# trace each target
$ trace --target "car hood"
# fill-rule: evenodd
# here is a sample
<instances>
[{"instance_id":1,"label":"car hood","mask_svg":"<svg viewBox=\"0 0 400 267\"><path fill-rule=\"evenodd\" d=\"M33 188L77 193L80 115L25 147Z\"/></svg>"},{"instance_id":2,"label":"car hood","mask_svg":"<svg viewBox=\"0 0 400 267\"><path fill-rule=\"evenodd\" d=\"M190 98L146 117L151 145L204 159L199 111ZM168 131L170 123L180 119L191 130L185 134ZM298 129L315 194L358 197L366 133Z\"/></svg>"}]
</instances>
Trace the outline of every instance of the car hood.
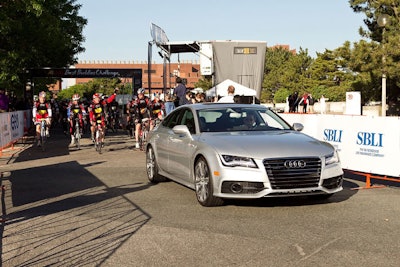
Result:
<instances>
[{"instance_id":1,"label":"car hood","mask_svg":"<svg viewBox=\"0 0 400 267\"><path fill-rule=\"evenodd\" d=\"M294 131L274 131L250 132L241 131L239 132L213 133L203 133L200 137L200 141L206 143L214 148L219 154L223 154L243 156L257 158L296 157L313 157L317 156L321 157L329 154L333 152L334 148L328 143L320 141L302 133Z\"/></svg>"}]
</instances>

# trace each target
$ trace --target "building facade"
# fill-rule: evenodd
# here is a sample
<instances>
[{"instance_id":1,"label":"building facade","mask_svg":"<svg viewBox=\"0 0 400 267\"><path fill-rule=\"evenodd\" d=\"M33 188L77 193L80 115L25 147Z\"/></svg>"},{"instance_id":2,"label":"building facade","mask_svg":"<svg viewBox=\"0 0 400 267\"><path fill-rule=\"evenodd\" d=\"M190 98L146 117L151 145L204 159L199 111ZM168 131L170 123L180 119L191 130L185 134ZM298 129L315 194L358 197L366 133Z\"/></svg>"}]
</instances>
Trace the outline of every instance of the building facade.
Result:
<instances>
[{"instance_id":1,"label":"building facade","mask_svg":"<svg viewBox=\"0 0 400 267\"><path fill-rule=\"evenodd\" d=\"M160 63L151 63L151 69L149 72L149 66L147 61L136 62L130 61L101 61L97 60L95 61L80 61L73 66L77 68L114 69L112 68L119 69L129 68L138 69L142 69L143 73L142 80L142 87L148 90L149 87L148 78L151 73L151 92L157 93L164 91L164 64ZM195 84L201 77L199 70L201 65L195 61L186 61L179 63L167 63L165 66L165 70L167 74L165 89L174 88L176 84L175 81L176 77L181 77L185 82L187 88L191 89L195 88ZM78 84L85 83L93 79L90 78L76 78L74 83ZM121 78L123 83L131 83L133 79L129 78Z\"/></svg>"}]
</instances>

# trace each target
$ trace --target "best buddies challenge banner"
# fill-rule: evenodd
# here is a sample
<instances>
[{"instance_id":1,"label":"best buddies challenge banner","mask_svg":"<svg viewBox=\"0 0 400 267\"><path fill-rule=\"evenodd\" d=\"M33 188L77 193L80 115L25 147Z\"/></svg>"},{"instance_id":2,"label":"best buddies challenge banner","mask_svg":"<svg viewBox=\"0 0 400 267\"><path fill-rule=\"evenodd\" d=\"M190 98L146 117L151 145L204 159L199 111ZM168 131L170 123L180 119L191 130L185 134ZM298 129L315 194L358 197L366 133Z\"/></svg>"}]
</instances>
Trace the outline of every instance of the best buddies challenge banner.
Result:
<instances>
[{"instance_id":1,"label":"best buddies challenge banner","mask_svg":"<svg viewBox=\"0 0 400 267\"><path fill-rule=\"evenodd\" d=\"M305 126L302 132L320 140L327 141L337 148L343 168L356 171L381 175L400 177L400 117L379 117L340 115L302 114L280 114L288 123L292 124L296 122L302 123Z\"/></svg>"}]
</instances>

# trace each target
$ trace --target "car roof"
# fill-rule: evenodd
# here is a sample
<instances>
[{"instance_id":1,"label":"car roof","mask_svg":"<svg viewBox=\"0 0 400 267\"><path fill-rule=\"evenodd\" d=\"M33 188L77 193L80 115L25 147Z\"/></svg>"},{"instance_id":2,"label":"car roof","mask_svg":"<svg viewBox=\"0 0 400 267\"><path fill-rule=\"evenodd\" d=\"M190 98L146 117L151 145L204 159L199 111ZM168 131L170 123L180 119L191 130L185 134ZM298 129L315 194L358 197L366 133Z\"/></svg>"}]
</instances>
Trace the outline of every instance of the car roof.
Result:
<instances>
[{"instance_id":1,"label":"car roof","mask_svg":"<svg viewBox=\"0 0 400 267\"><path fill-rule=\"evenodd\" d=\"M255 104L251 104L231 103L226 103L210 102L207 102L203 103L189 104L181 106L178 108L184 107L188 107L192 109L197 111L198 110L210 109L219 108L225 108L234 107L247 108L251 107L256 108L268 109L268 108L262 105Z\"/></svg>"}]
</instances>

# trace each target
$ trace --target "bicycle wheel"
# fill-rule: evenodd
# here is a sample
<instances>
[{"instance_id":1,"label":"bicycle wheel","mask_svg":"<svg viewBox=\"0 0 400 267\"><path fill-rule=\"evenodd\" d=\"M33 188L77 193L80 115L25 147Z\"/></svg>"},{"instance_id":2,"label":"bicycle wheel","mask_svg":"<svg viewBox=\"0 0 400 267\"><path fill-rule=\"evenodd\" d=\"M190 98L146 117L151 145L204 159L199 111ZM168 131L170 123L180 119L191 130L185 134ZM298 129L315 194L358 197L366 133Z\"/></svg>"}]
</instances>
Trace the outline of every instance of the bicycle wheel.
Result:
<instances>
[{"instance_id":1,"label":"bicycle wheel","mask_svg":"<svg viewBox=\"0 0 400 267\"><path fill-rule=\"evenodd\" d=\"M138 134L138 137L139 149L142 150L143 136L143 132L141 128Z\"/></svg>"},{"instance_id":2,"label":"bicycle wheel","mask_svg":"<svg viewBox=\"0 0 400 267\"><path fill-rule=\"evenodd\" d=\"M95 144L94 142L95 146L95 150L98 151L99 147L99 129L96 129L95 136Z\"/></svg>"},{"instance_id":3,"label":"bicycle wheel","mask_svg":"<svg viewBox=\"0 0 400 267\"><path fill-rule=\"evenodd\" d=\"M45 151L45 146L47 137L46 132L46 123L43 121L42 120L41 126L40 137L41 147L42 151Z\"/></svg>"},{"instance_id":4,"label":"bicycle wheel","mask_svg":"<svg viewBox=\"0 0 400 267\"><path fill-rule=\"evenodd\" d=\"M146 146L147 140L148 130L146 129L143 131L142 132L141 144L140 147L143 152L144 151Z\"/></svg>"},{"instance_id":5,"label":"bicycle wheel","mask_svg":"<svg viewBox=\"0 0 400 267\"><path fill-rule=\"evenodd\" d=\"M102 139L103 137L101 129L97 128L96 135L96 149L99 153L100 155L102 152Z\"/></svg>"},{"instance_id":6,"label":"bicycle wheel","mask_svg":"<svg viewBox=\"0 0 400 267\"><path fill-rule=\"evenodd\" d=\"M74 133L75 139L75 143L78 150L80 149L80 138L81 138L79 126L77 125L76 124L75 131L75 135Z\"/></svg>"}]
</instances>

